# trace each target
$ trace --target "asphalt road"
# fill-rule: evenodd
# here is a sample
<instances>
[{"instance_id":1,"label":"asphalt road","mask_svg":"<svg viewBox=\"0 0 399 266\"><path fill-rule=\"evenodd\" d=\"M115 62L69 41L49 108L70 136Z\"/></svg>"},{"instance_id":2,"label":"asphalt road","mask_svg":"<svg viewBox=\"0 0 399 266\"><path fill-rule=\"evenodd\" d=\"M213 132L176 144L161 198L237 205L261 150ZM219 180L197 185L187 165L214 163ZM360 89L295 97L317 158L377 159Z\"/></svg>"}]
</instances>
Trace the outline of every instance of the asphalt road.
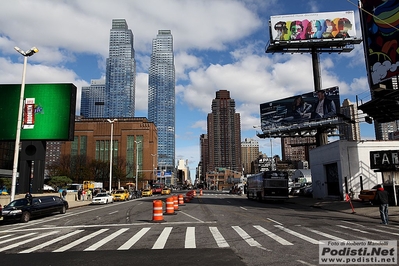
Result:
<instances>
[{"instance_id":1,"label":"asphalt road","mask_svg":"<svg viewBox=\"0 0 399 266\"><path fill-rule=\"evenodd\" d=\"M248 200L243 196L207 192L202 196L198 196L178 209L175 215L163 215L164 222L153 222L153 199L161 199L164 203L167 196L157 196L99 206L90 205L70 210L64 215L60 214L33 220L26 224L12 223L0 225L0 256L2 265L123 265L163 265L171 263L175 265L219 265L318 265L319 257L318 253L320 240L335 239L358 240L362 239L385 240L396 240L399 235L399 226L390 226L389 230L382 225L376 225L375 220L370 218L312 208L290 202L267 203Z\"/></svg>"}]
</instances>

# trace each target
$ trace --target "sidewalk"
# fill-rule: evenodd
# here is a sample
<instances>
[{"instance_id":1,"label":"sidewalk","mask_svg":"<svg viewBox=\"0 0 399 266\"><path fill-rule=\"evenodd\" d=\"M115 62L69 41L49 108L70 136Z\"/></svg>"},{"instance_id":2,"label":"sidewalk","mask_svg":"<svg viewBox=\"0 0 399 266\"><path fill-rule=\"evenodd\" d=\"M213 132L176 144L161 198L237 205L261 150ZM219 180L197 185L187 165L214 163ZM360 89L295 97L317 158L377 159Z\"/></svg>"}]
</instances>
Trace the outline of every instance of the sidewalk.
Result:
<instances>
[{"instance_id":1,"label":"sidewalk","mask_svg":"<svg viewBox=\"0 0 399 266\"><path fill-rule=\"evenodd\" d=\"M368 202L363 202L359 200L353 200L352 203L354 210L354 214L351 207L350 202L335 200L324 200L306 197L296 196L291 197L289 201L293 203L311 207L314 208L318 208L333 211L341 212L351 214L358 216L363 216L371 218L376 219L376 222L380 223L379 208L377 205L372 205ZM399 225L399 206L389 206L389 220L390 224Z\"/></svg>"}]
</instances>

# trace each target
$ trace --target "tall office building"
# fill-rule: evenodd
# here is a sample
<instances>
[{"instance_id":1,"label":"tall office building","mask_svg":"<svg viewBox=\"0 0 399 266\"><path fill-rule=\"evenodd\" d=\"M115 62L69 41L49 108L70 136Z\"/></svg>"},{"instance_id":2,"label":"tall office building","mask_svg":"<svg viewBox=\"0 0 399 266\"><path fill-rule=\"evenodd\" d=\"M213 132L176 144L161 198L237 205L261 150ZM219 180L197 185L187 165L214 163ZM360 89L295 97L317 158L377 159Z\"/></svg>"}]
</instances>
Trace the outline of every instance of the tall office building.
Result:
<instances>
[{"instance_id":1,"label":"tall office building","mask_svg":"<svg viewBox=\"0 0 399 266\"><path fill-rule=\"evenodd\" d=\"M206 172L210 171L209 170L208 168L209 162L209 155L208 138L207 134L201 134L200 137L200 161L198 166L199 174L199 182L204 182L205 180Z\"/></svg>"},{"instance_id":2,"label":"tall office building","mask_svg":"<svg viewBox=\"0 0 399 266\"><path fill-rule=\"evenodd\" d=\"M240 114L235 112L235 101L230 98L230 92L226 90L220 90L216 92L216 97L212 102L212 113L209 113L207 119L207 123L209 155L209 171L213 171L219 168L225 168L242 173L241 154L241 137Z\"/></svg>"},{"instance_id":3,"label":"tall office building","mask_svg":"<svg viewBox=\"0 0 399 266\"><path fill-rule=\"evenodd\" d=\"M158 165L163 169L174 170L175 166L175 70L173 48L173 37L170 30L159 30L156 38L152 42L152 50L149 73L148 108L148 119L156 125L158 133Z\"/></svg>"},{"instance_id":4,"label":"tall office building","mask_svg":"<svg viewBox=\"0 0 399 266\"><path fill-rule=\"evenodd\" d=\"M245 139L241 144L241 158L243 166L244 175L249 174L253 174L257 173L253 163L254 161L256 162L259 156L259 145L258 141L250 138L245 138Z\"/></svg>"},{"instance_id":5,"label":"tall office building","mask_svg":"<svg viewBox=\"0 0 399 266\"><path fill-rule=\"evenodd\" d=\"M106 116L104 116L105 96L105 79L100 79L96 80L91 80L91 86L82 87L81 105L81 109L80 114L85 118L102 118Z\"/></svg>"},{"instance_id":6,"label":"tall office building","mask_svg":"<svg viewBox=\"0 0 399 266\"><path fill-rule=\"evenodd\" d=\"M340 125L339 126L340 139L343 140L355 141L359 141L361 139L360 134L359 120L358 115L357 106L353 103L351 103L349 99L345 99L340 109L340 113L344 115L352 121L354 121L354 123L347 122L347 123Z\"/></svg>"},{"instance_id":7,"label":"tall office building","mask_svg":"<svg viewBox=\"0 0 399 266\"><path fill-rule=\"evenodd\" d=\"M136 73L135 52L133 46L133 41L134 39L132 31L129 29L125 19L112 19L112 28L110 31L109 56L106 61L106 89L105 89L107 101L105 103L105 117L111 118L134 117L135 111L135 79Z\"/></svg>"}]
</instances>

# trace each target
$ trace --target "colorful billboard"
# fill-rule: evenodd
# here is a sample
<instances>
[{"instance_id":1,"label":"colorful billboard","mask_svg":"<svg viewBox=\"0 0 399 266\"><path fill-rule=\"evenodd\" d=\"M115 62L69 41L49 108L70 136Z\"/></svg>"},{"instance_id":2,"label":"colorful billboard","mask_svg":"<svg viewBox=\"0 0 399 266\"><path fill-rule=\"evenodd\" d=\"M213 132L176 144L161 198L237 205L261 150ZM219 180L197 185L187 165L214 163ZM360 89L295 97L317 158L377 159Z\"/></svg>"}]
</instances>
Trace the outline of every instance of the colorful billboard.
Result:
<instances>
[{"instance_id":1,"label":"colorful billboard","mask_svg":"<svg viewBox=\"0 0 399 266\"><path fill-rule=\"evenodd\" d=\"M363 34L368 75L370 84L374 85L398 75L399 75L399 56L398 52L399 46L398 42L399 38L399 0L361 0L362 4L361 17L362 30Z\"/></svg>"},{"instance_id":2,"label":"colorful billboard","mask_svg":"<svg viewBox=\"0 0 399 266\"><path fill-rule=\"evenodd\" d=\"M76 96L77 88L72 84L26 84L25 87L23 113L21 135L21 140L73 140L76 103ZM0 140L4 141L11 140L15 140L18 117L19 106L21 86L20 84L7 84L5 85L0 85L0 111L2 114L0 117Z\"/></svg>"},{"instance_id":3,"label":"colorful billboard","mask_svg":"<svg viewBox=\"0 0 399 266\"><path fill-rule=\"evenodd\" d=\"M356 35L354 13L353 11L343 11L339 12L314 13L304 14L283 15L275 16L271 16L270 22L271 44L283 41L291 42L302 42L307 40L309 41L313 40L315 41L323 39L337 40L348 39L356 39Z\"/></svg>"},{"instance_id":4,"label":"colorful billboard","mask_svg":"<svg viewBox=\"0 0 399 266\"><path fill-rule=\"evenodd\" d=\"M302 124L309 122L319 122L321 123L326 120L337 117L340 107L339 90L338 86L326 89L307 93L286 98L266 103L260 104L261 127L262 131L269 131L281 127L285 127L293 125Z\"/></svg>"}]
</instances>

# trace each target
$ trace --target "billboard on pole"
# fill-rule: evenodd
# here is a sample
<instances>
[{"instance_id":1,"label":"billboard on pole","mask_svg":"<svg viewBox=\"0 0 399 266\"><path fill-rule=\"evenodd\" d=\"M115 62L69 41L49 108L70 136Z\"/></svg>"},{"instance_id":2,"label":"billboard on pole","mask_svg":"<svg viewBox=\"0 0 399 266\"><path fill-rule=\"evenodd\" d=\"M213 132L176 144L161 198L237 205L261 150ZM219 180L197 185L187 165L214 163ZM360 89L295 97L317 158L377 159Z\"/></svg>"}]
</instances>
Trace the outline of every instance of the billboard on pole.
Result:
<instances>
[{"instance_id":1,"label":"billboard on pole","mask_svg":"<svg viewBox=\"0 0 399 266\"><path fill-rule=\"evenodd\" d=\"M399 36L399 1L374 0L372 1L361 0L362 4L361 15L361 20L362 30L365 41L364 43L367 68L370 84L375 85L383 81L399 75L399 57L398 52L399 46L398 42Z\"/></svg>"},{"instance_id":2,"label":"billboard on pole","mask_svg":"<svg viewBox=\"0 0 399 266\"><path fill-rule=\"evenodd\" d=\"M316 41L320 41L328 39L331 41L340 41L343 39L357 39L355 26L354 11L340 11L338 12L310 13L306 14L299 14L285 15L271 16L270 23L270 39L271 44L279 43L282 41L286 41L290 43L301 42L304 46L307 42Z\"/></svg>"},{"instance_id":3,"label":"billboard on pole","mask_svg":"<svg viewBox=\"0 0 399 266\"><path fill-rule=\"evenodd\" d=\"M261 127L262 131L267 131L277 129L280 127L285 127L293 125L304 124L311 121L313 125L319 123L324 125L324 121L334 118L338 116L340 106L339 91L339 87L333 87L322 90L311 92L286 98L270 102L264 103L260 105Z\"/></svg>"},{"instance_id":4,"label":"billboard on pole","mask_svg":"<svg viewBox=\"0 0 399 266\"><path fill-rule=\"evenodd\" d=\"M21 140L73 140L74 136L74 129L77 87L69 82L64 84L25 84L23 115L22 120ZM0 84L0 111L2 114L0 117L0 140L4 141L15 140L18 117L19 105L21 88L21 84Z\"/></svg>"}]
</instances>

